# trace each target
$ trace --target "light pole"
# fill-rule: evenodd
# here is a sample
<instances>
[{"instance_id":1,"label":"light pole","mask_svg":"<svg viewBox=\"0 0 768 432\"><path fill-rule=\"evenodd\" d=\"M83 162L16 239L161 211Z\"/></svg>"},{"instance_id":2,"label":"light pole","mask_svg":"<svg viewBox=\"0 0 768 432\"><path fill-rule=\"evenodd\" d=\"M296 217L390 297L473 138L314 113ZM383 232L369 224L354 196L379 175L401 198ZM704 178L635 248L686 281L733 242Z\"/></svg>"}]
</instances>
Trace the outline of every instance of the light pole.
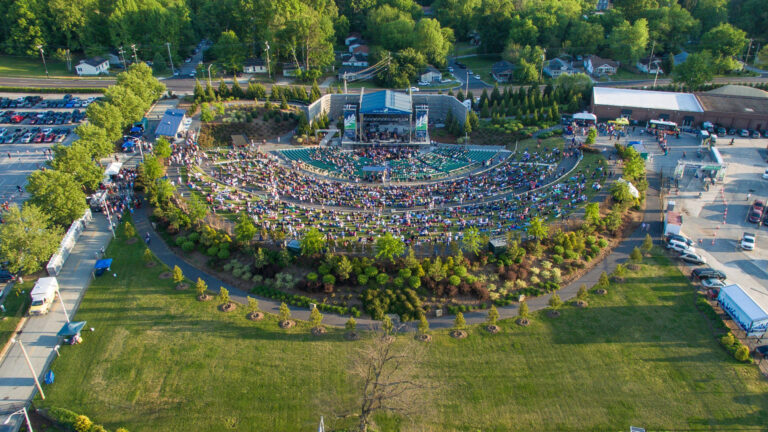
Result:
<instances>
[{"instance_id":1,"label":"light pole","mask_svg":"<svg viewBox=\"0 0 768 432\"><path fill-rule=\"evenodd\" d=\"M21 349L27 364L29 368L37 388L40 393L42 399L45 400L45 395L39 381L36 373L32 365L28 355L20 339L12 339L12 343L18 343Z\"/></svg>"},{"instance_id":2,"label":"light pole","mask_svg":"<svg viewBox=\"0 0 768 432\"><path fill-rule=\"evenodd\" d=\"M29 430L29 432L34 432L27 412L26 407L22 407L22 409L14 412L9 415L3 423L3 425L7 425L10 421L13 416L20 413L23 413L26 421L27 427Z\"/></svg>"},{"instance_id":3,"label":"light pole","mask_svg":"<svg viewBox=\"0 0 768 432\"><path fill-rule=\"evenodd\" d=\"M113 239L116 237L114 229L112 223L111 214L110 216L109 206L107 202L104 202L104 207L105 211L113 238Z\"/></svg>"},{"instance_id":4,"label":"light pole","mask_svg":"<svg viewBox=\"0 0 768 432\"><path fill-rule=\"evenodd\" d=\"M269 54L270 47L268 41L265 41L265 48L267 59L267 64L268 78L271 79L270 61Z\"/></svg>"},{"instance_id":5,"label":"light pole","mask_svg":"<svg viewBox=\"0 0 768 432\"><path fill-rule=\"evenodd\" d=\"M66 308L62 297L60 291L58 291L57 289L56 294L60 301L62 308L63 312L64 312L67 323L70 323L71 322Z\"/></svg>"},{"instance_id":6,"label":"light pole","mask_svg":"<svg viewBox=\"0 0 768 432\"><path fill-rule=\"evenodd\" d=\"M133 49L135 63L138 63L136 47L136 45L134 44L131 45L132 51Z\"/></svg>"},{"instance_id":7,"label":"light pole","mask_svg":"<svg viewBox=\"0 0 768 432\"><path fill-rule=\"evenodd\" d=\"M212 63L211 62L207 68L209 81L208 85L212 87L211 72L211 66L214 64Z\"/></svg>"},{"instance_id":8,"label":"light pole","mask_svg":"<svg viewBox=\"0 0 768 432\"><path fill-rule=\"evenodd\" d=\"M174 71L174 67L171 54L170 47L170 42L166 42L166 44L168 51L170 63L171 69L173 74L175 75Z\"/></svg>"},{"instance_id":9,"label":"light pole","mask_svg":"<svg viewBox=\"0 0 768 432\"><path fill-rule=\"evenodd\" d=\"M120 46L118 51L119 57L120 58L123 65L123 68L127 68L127 65L125 59L123 46Z\"/></svg>"},{"instance_id":10,"label":"light pole","mask_svg":"<svg viewBox=\"0 0 768 432\"><path fill-rule=\"evenodd\" d=\"M44 66L47 79L49 76L49 72L48 74L47 66L44 55L44 51L42 45L37 45L38 50L39 49Z\"/></svg>"}]
</instances>

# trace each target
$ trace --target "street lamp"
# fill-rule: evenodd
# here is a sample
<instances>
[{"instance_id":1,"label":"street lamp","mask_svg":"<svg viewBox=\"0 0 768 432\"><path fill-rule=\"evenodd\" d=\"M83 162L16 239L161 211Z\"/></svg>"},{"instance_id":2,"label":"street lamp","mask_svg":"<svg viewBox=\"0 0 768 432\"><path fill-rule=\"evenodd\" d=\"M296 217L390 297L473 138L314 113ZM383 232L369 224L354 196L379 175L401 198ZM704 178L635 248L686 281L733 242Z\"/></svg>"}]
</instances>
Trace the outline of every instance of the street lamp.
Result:
<instances>
[{"instance_id":1,"label":"street lamp","mask_svg":"<svg viewBox=\"0 0 768 432\"><path fill-rule=\"evenodd\" d=\"M27 426L29 430L29 432L34 432L27 412L26 407L22 407L22 409L14 412L9 415L3 423L3 425L7 425L10 421L13 416L17 414L23 413L26 420Z\"/></svg>"},{"instance_id":2,"label":"street lamp","mask_svg":"<svg viewBox=\"0 0 768 432\"><path fill-rule=\"evenodd\" d=\"M40 393L42 400L45 400L45 395L39 381L36 373L32 365L28 355L21 341L21 340L15 338L10 341L13 343L18 343L21 349L27 364L29 368L37 388Z\"/></svg>"},{"instance_id":3,"label":"street lamp","mask_svg":"<svg viewBox=\"0 0 768 432\"><path fill-rule=\"evenodd\" d=\"M44 55L44 51L42 45L37 45L38 50L39 49L44 66L47 79L49 76L49 74L47 69L47 65L45 61Z\"/></svg>"},{"instance_id":4,"label":"street lamp","mask_svg":"<svg viewBox=\"0 0 768 432\"><path fill-rule=\"evenodd\" d=\"M71 322L66 308L62 297L60 291L58 291L57 289L56 294L60 301L62 308L63 312L64 312L67 323L70 323Z\"/></svg>"},{"instance_id":5,"label":"street lamp","mask_svg":"<svg viewBox=\"0 0 768 432\"><path fill-rule=\"evenodd\" d=\"M211 62L207 68L209 81L208 85L212 87L211 72L211 66L214 64L212 63Z\"/></svg>"}]
</instances>

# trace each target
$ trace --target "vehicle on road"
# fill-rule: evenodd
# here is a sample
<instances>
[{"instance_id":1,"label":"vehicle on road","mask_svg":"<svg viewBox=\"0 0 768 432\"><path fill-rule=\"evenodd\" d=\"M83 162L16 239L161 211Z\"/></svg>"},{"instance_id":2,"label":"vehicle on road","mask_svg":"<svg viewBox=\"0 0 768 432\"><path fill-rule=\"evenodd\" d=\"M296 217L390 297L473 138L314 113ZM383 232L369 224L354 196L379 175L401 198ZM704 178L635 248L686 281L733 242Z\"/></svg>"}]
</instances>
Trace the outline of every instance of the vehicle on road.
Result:
<instances>
[{"instance_id":1,"label":"vehicle on road","mask_svg":"<svg viewBox=\"0 0 768 432\"><path fill-rule=\"evenodd\" d=\"M724 272L708 267L703 268L697 268L692 271L692 278L703 280L704 279L714 279L725 280L726 276Z\"/></svg>"},{"instance_id":2,"label":"vehicle on road","mask_svg":"<svg viewBox=\"0 0 768 432\"><path fill-rule=\"evenodd\" d=\"M482 77L478 74L475 74L474 77L475 79L480 80L481 78Z\"/></svg>"},{"instance_id":3,"label":"vehicle on road","mask_svg":"<svg viewBox=\"0 0 768 432\"><path fill-rule=\"evenodd\" d=\"M680 255L678 258L686 262L699 265L706 263L706 259L702 256L698 254L692 252L688 252Z\"/></svg>"},{"instance_id":4,"label":"vehicle on road","mask_svg":"<svg viewBox=\"0 0 768 432\"><path fill-rule=\"evenodd\" d=\"M413 92L419 92L419 87L417 87L413 86L415 87L410 87L410 91Z\"/></svg>"},{"instance_id":5,"label":"vehicle on road","mask_svg":"<svg viewBox=\"0 0 768 432\"><path fill-rule=\"evenodd\" d=\"M48 313L54 301L55 296L59 289L58 280L54 277L45 277L37 280L31 292L31 304L29 310L29 315L42 315Z\"/></svg>"},{"instance_id":6,"label":"vehicle on road","mask_svg":"<svg viewBox=\"0 0 768 432\"><path fill-rule=\"evenodd\" d=\"M717 279L703 279L701 282L702 287L709 288L721 288L727 285L724 281Z\"/></svg>"},{"instance_id":7,"label":"vehicle on road","mask_svg":"<svg viewBox=\"0 0 768 432\"><path fill-rule=\"evenodd\" d=\"M768 169L766 169L762 175L763 180L764 179L768 179Z\"/></svg>"},{"instance_id":8,"label":"vehicle on road","mask_svg":"<svg viewBox=\"0 0 768 432\"><path fill-rule=\"evenodd\" d=\"M747 233L745 232L742 237L740 244L741 249L745 250L750 251L754 250L756 243L756 238L755 234L751 233Z\"/></svg>"}]
</instances>

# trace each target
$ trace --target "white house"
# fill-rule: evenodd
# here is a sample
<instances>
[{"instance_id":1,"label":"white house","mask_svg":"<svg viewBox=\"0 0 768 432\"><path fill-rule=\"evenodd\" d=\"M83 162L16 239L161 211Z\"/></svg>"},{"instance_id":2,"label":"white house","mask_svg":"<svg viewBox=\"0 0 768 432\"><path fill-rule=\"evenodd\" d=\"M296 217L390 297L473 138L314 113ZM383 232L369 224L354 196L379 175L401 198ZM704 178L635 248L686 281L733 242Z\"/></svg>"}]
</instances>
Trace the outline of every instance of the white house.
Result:
<instances>
[{"instance_id":1,"label":"white house","mask_svg":"<svg viewBox=\"0 0 768 432\"><path fill-rule=\"evenodd\" d=\"M423 82L428 83L437 81L438 83L442 78L441 72L434 67L429 65L424 72L420 74L420 81Z\"/></svg>"},{"instance_id":2,"label":"white house","mask_svg":"<svg viewBox=\"0 0 768 432\"><path fill-rule=\"evenodd\" d=\"M342 65L345 66L368 67L369 64L362 54L357 55L353 54L354 55L349 55L342 61Z\"/></svg>"},{"instance_id":3,"label":"white house","mask_svg":"<svg viewBox=\"0 0 768 432\"><path fill-rule=\"evenodd\" d=\"M96 57L89 59L81 60L81 62L77 65L75 67L77 75L82 76L93 76L101 74L108 74L110 65L108 60L100 57Z\"/></svg>"},{"instance_id":4,"label":"white house","mask_svg":"<svg viewBox=\"0 0 768 432\"><path fill-rule=\"evenodd\" d=\"M267 69L266 62L259 58L251 58L244 62L243 68L243 72L248 74L267 73Z\"/></svg>"},{"instance_id":5,"label":"white house","mask_svg":"<svg viewBox=\"0 0 768 432\"><path fill-rule=\"evenodd\" d=\"M550 77L555 78L559 76L565 74L567 75L575 73L571 62L560 58L555 58L547 62L543 72Z\"/></svg>"},{"instance_id":6,"label":"white house","mask_svg":"<svg viewBox=\"0 0 768 432\"><path fill-rule=\"evenodd\" d=\"M361 41L361 37L360 34L356 33L350 33L348 37L345 38L345 46L349 46L353 44Z\"/></svg>"},{"instance_id":7,"label":"white house","mask_svg":"<svg viewBox=\"0 0 768 432\"><path fill-rule=\"evenodd\" d=\"M639 60L636 66L641 72L651 74L657 74L655 73L663 74L664 72L661 66L663 61L659 58L655 57L652 59L648 58L644 58Z\"/></svg>"},{"instance_id":8,"label":"white house","mask_svg":"<svg viewBox=\"0 0 768 432\"><path fill-rule=\"evenodd\" d=\"M587 73L595 76L614 75L618 71L619 63L612 60L603 59L595 55L589 55L584 60L584 66Z\"/></svg>"}]
</instances>

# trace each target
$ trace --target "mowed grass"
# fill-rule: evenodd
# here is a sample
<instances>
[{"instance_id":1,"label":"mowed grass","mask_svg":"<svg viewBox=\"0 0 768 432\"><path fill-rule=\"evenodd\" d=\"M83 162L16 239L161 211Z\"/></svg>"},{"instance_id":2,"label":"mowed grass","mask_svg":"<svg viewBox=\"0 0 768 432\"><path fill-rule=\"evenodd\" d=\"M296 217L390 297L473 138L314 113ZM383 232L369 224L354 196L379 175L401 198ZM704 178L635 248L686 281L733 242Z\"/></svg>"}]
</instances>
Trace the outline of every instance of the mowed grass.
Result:
<instances>
[{"instance_id":1,"label":"mowed grass","mask_svg":"<svg viewBox=\"0 0 768 432\"><path fill-rule=\"evenodd\" d=\"M23 76L36 77L45 77L45 69L42 60L39 55L35 56L25 57L10 56L4 55L0 57L0 76L23 77ZM46 63L48 70L50 76L76 78L74 68L78 61L73 58L72 62L73 71L68 71L66 67L66 63L52 58L46 55Z\"/></svg>"},{"instance_id":2,"label":"mowed grass","mask_svg":"<svg viewBox=\"0 0 768 432\"><path fill-rule=\"evenodd\" d=\"M606 297L591 296L586 310L565 306L561 317L552 319L541 313L533 314L531 326L523 329L510 320L501 321L502 332L494 336L475 326L466 340L454 340L443 331L436 332L419 369L436 387L425 398L411 401L420 411L411 421L394 417L378 417L380 430L481 431L627 430L629 425L644 426L651 430L762 430L768 420L768 385L754 366L736 363L717 343L706 318L695 309L693 287L666 258L656 258L622 284L611 286ZM322 414L328 431L355 426L355 418L340 419L332 414L353 403L355 386L347 372L350 359L362 342L345 342L340 328L319 339L311 336L305 323L287 332L279 329L273 316L258 324L246 320L243 306L228 315L216 310L217 301L198 303L191 291L174 291L171 281L158 279L161 268L146 269L141 259L142 244L127 245L119 238L108 249L117 278L107 276L97 279L89 289L76 317L96 329L85 333L83 345L63 347L61 357L52 364L57 383L46 388L47 400L37 404L62 407L85 414L112 430L123 425L132 431L314 431Z\"/></svg>"}]
</instances>

